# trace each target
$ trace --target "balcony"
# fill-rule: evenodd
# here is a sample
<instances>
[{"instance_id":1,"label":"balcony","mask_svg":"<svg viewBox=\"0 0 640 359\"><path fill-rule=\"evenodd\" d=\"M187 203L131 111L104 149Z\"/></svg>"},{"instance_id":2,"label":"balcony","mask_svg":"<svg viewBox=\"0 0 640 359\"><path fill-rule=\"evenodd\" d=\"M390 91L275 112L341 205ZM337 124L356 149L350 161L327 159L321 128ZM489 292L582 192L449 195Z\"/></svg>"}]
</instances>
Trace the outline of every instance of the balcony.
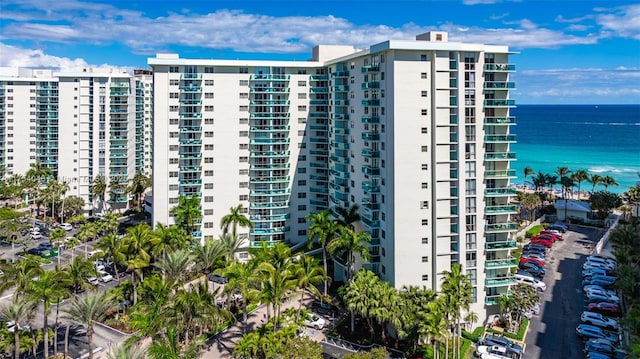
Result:
<instances>
[{"instance_id":1,"label":"balcony","mask_svg":"<svg viewBox=\"0 0 640 359\"><path fill-rule=\"evenodd\" d=\"M518 205L495 205L493 206L486 206L485 209L485 214L514 214L518 212Z\"/></svg>"},{"instance_id":2,"label":"balcony","mask_svg":"<svg viewBox=\"0 0 640 359\"><path fill-rule=\"evenodd\" d=\"M179 102L180 104L185 105L202 105L202 100L190 99L180 99Z\"/></svg>"},{"instance_id":3,"label":"balcony","mask_svg":"<svg viewBox=\"0 0 640 359\"><path fill-rule=\"evenodd\" d=\"M380 208L380 204L378 203L372 202L371 200L364 198L361 203L363 207L369 210L379 210Z\"/></svg>"},{"instance_id":4,"label":"balcony","mask_svg":"<svg viewBox=\"0 0 640 359\"><path fill-rule=\"evenodd\" d=\"M200 113L179 113L180 120L181 119L200 119L202 118L202 114Z\"/></svg>"},{"instance_id":5,"label":"balcony","mask_svg":"<svg viewBox=\"0 0 640 359\"><path fill-rule=\"evenodd\" d=\"M376 183L371 181L365 181L363 182L362 183L362 188L365 192L372 193L378 193L380 192L380 188L379 184Z\"/></svg>"},{"instance_id":6,"label":"balcony","mask_svg":"<svg viewBox=\"0 0 640 359\"><path fill-rule=\"evenodd\" d=\"M200 126L186 126L184 127L180 127L180 132L187 133L193 132L194 133L198 133L202 132L202 127Z\"/></svg>"},{"instance_id":7,"label":"balcony","mask_svg":"<svg viewBox=\"0 0 640 359\"><path fill-rule=\"evenodd\" d=\"M485 268L488 269L509 268L517 266L518 259L517 261L517 259L513 257L509 257L509 258L498 259L492 260L486 260L485 263Z\"/></svg>"},{"instance_id":8,"label":"balcony","mask_svg":"<svg viewBox=\"0 0 640 359\"><path fill-rule=\"evenodd\" d=\"M512 178L516 178L516 171L514 170L496 170L492 171L485 171L484 176L488 179Z\"/></svg>"},{"instance_id":9,"label":"balcony","mask_svg":"<svg viewBox=\"0 0 640 359\"><path fill-rule=\"evenodd\" d=\"M507 142L511 143L516 142L516 136L514 135L486 135L485 138L485 142L492 143L500 143Z\"/></svg>"},{"instance_id":10,"label":"balcony","mask_svg":"<svg viewBox=\"0 0 640 359\"><path fill-rule=\"evenodd\" d=\"M516 67L514 66L516 65L510 64L489 63L488 63L484 65L484 70L490 72L508 72L515 71Z\"/></svg>"},{"instance_id":11,"label":"balcony","mask_svg":"<svg viewBox=\"0 0 640 359\"><path fill-rule=\"evenodd\" d=\"M368 100L362 100L362 105L365 106L380 106L380 100L378 99L370 99Z\"/></svg>"},{"instance_id":12,"label":"balcony","mask_svg":"<svg viewBox=\"0 0 640 359\"><path fill-rule=\"evenodd\" d=\"M362 139L366 141L380 141L380 134L376 132L365 132L363 133L362 134Z\"/></svg>"},{"instance_id":13,"label":"balcony","mask_svg":"<svg viewBox=\"0 0 640 359\"><path fill-rule=\"evenodd\" d=\"M505 276L507 277L503 277L487 278L485 281L485 287L498 287L514 285L516 282L515 277L511 276Z\"/></svg>"},{"instance_id":14,"label":"balcony","mask_svg":"<svg viewBox=\"0 0 640 359\"><path fill-rule=\"evenodd\" d=\"M380 122L380 116L366 115L368 116L364 116L360 119L362 119L362 123L369 124L379 124Z\"/></svg>"},{"instance_id":15,"label":"balcony","mask_svg":"<svg viewBox=\"0 0 640 359\"><path fill-rule=\"evenodd\" d=\"M340 92L345 92L349 90L349 86L347 85L337 85L333 87L333 91Z\"/></svg>"},{"instance_id":16,"label":"balcony","mask_svg":"<svg viewBox=\"0 0 640 359\"><path fill-rule=\"evenodd\" d=\"M365 148L363 149L362 150L362 155L363 157L374 158L380 158L380 151L373 150L369 148ZM363 137L364 139L364 135L363 133Z\"/></svg>"},{"instance_id":17,"label":"balcony","mask_svg":"<svg viewBox=\"0 0 640 359\"><path fill-rule=\"evenodd\" d=\"M515 83L513 82L493 81L487 81L485 82L484 83L484 89L505 89L503 90L515 89Z\"/></svg>"},{"instance_id":18,"label":"balcony","mask_svg":"<svg viewBox=\"0 0 640 359\"><path fill-rule=\"evenodd\" d=\"M509 232L517 230L517 224L515 223L501 223L497 224L489 224L485 225L485 232L497 233L502 232Z\"/></svg>"},{"instance_id":19,"label":"balcony","mask_svg":"<svg viewBox=\"0 0 640 359\"><path fill-rule=\"evenodd\" d=\"M516 123L516 117L512 116L508 116L510 117L485 117L484 122L485 125L515 125Z\"/></svg>"},{"instance_id":20,"label":"balcony","mask_svg":"<svg viewBox=\"0 0 640 359\"><path fill-rule=\"evenodd\" d=\"M367 65L369 66L365 66L361 67L361 73L379 72L380 70L380 66L378 65Z\"/></svg>"},{"instance_id":21,"label":"balcony","mask_svg":"<svg viewBox=\"0 0 640 359\"><path fill-rule=\"evenodd\" d=\"M485 153L484 158L486 160L500 161L503 160L516 160L516 154L512 152L493 152L491 153Z\"/></svg>"},{"instance_id":22,"label":"balcony","mask_svg":"<svg viewBox=\"0 0 640 359\"><path fill-rule=\"evenodd\" d=\"M490 197L512 196L517 194L517 192L516 188L486 188L484 192L485 196Z\"/></svg>"},{"instance_id":23,"label":"balcony","mask_svg":"<svg viewBox=\"0 0 640 359\"><path fill-rule=\"evenodd\" d=\"M202 78L202 74L198 73L182 73L181 75L181 79L200 79Z\"/></svg>"},{"instance_id":24,"label":"balcony","mask_svg":"<svg viewBox=\"0 0 640 359\"><path fill-rule=\"evenodd\" d=\"M485 245L485 249L489 251L505 250L512 249L516 249L517 247L517 242L515 241L507 241L505 242L486 242Z\"/></svg>"},{"instance_id":25,"label":"balcony","mask_svg":"<svg viewBox=\"0 0 640 359\"><path fill-rule=\"evenodd\" d=\"M369 81L371 82L366 82L361 84L361 88L364 90L369 89L376 89L380 88L380 82L378 81Z\"/></svg>"},{"instance_id":26,"label":"balcony","mask_svg":"<svg viewBox=\"0 0 640 359\"><path fill-rule=\"evenodd\" d=\"M364 174L368 175L379 176L380 174L380 169L381 168L364 165L361 169Z\"/></svg>"},{"instance_id":27,"label":"balcony","mask_svg":"<svg viewBox=\"0 0 640 359\"><path fill-rule=\"evenodd\" d=\"M290 75L282 74L254 74L256 75L251 75L250 78L252 80L266 80L283 81L287 81L290 79Z\"/></svg>"},{"instance_id":28,"label":"balcony","mask_svg":"<svg viewBox=\"0 0 640 359\"><path fill-rule=\"evenodd\" d=\"M363 215L361 218L362 223L369 227L370 229L379 228L380 228L380 221L378 220L373 220Z\"/></svg>"},{"instance_id":29,"label":"balcony","mask_svg":"<svg viewBox=\"0 0 640 359\"><path fill-rule=\"evenodd\" d=\"M484 106L487 107L515 107L515 100L501 99L487 99L489 100L484 100Z\"/></svg>"}]
</instances>

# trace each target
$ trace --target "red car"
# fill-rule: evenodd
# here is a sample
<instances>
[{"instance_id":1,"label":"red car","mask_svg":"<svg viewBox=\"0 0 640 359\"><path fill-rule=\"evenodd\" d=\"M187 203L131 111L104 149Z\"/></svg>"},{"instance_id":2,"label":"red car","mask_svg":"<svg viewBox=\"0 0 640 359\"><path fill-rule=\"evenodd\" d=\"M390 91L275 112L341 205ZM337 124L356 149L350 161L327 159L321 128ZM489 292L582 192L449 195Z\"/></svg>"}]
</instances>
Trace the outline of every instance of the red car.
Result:
<instances>
[{"instance_id":1,"label":"red car","mask_svg":"<svg viewBox=\"0 0 640 359\"><path fill-rule=\"evenodd\" d=\"M541 259L534 257L521 256L519 263L523 263L532 262L538 263L540 266L544 267L545 263L545 261Z\"/></svg>"},{"instance_id":2,"label":"red car","mask_svg":"<svg viewBox=\"0 0 640 359\"><path fill-rule=\"evenodd\" d=\"M551 248L553 244L553 240L547 237L533 236L535 237L532 237L530 242L533 244L539 244L544 246L548 248Z\"/></svg>"},{"instance_id":3,"label":"red car","mask_svg":"<svg viewBox=\"0 0 640 359\"><path fill-rule=\"evenodd\" d=\"M603 315L614 317L618 317L622 316L622 311L619 305L614 303L604 302L598 303L588 303L588 311L599 313Z\"/></svg>"},{"instance_id":4,"label":"red car","mask_svg":"<svg viewBox=\"0 0 640 359\"><path fill-rule=\"evenodd\" d=\"M554 241L559 241L563 240L562 236L557 234L545 231L543 231L539 233L539 235L548 236L554 239Z\"/></svg>"}]
</instances>

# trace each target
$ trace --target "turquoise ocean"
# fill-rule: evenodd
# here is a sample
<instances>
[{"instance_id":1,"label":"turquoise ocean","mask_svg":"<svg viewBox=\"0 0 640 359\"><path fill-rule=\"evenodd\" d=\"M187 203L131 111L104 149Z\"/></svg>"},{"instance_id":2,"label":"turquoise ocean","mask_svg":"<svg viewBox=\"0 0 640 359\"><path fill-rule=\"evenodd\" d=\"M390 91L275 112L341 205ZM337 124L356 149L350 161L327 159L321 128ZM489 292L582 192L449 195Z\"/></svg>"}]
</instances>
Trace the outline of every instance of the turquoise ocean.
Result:
<instances>
[{"instance_id":1,"label":"turquoise ocean","mask_svg":"<svg viewBox=\"0 0 640 359\"><path fill-rule=\"evenodd\" d=\"M558 166L565 166L574 171L582 168L588 172L611 176L621 185L607 188L613 192L620 193L635 185L640 179L637 174L640 170L640 105L520 105L511 112L516 117L517 125L512 127L511 132L516 134L517 143L512 145L512 151L516 153L517 160L511 163L518 177L512 181L521 186L524 180L524 169L527 165L532 168L536 173L540 171L547 174L553 174ZM581 190L591 190L592 184L582 182ZM596 190L605 188L599 185Z\"/></svg>"}]
</instances>

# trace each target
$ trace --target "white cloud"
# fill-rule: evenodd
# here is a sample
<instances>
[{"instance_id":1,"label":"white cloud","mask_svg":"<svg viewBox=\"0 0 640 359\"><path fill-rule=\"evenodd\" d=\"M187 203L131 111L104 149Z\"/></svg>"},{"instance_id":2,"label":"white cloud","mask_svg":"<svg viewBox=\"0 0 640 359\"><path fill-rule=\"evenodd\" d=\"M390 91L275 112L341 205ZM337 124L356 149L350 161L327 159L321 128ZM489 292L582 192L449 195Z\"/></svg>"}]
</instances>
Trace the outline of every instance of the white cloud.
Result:
<instances>
[{"instance_id":1,"label":"white cloud","mask_svg":"<svg viewBox=\"0 0 640 359\"><path fill-rule=\"evenodd\" d=\"M7 45L0 42L0 66L13 67L38 68L45 68L60 71L77 71L86 68L117 68L107 64L96 65L87 63L84 59L78 58L72 59L65 57L61 57L49 55L38 49L26 49L15 46Z\"/></svg>"},{"instance_id":2,"label":"white cloud","mask_svg":"<svg viewBox=\"0 0 640 359\"><path fill-rule=\"evenodd\" d=\"M482 4L480 5L493 4L499 2L499 0L463 0L463 4L468 5L477 5Z\"/></svg>"},{"instance_id":3,"label":"white cloud","mask_svg":"<svg viewBox=\"0 0 640 359\"><path fill-rule=\"evenodd\" d=\"M228 49L239 52L292 53L308 53L311 47L318 44L350 44L359 48L390 39L412 39L418 34L431 30L444 30L450 32L449 39L454 41L499 44L506 44L516 49L531 48L555 48L567 45L584 44L594 44L605 35L595 33L582 36L569 35L557 30L540 27L528 18L500 27L484 28L462 24L446 23L438 27L424 27L411 23L396 27L375 24L357 25L346 19L330 15L314 16L286 16L278 17L246 13L235 10L219 10L213 13L201 14L184 11L169 13L165 16L152 18L141 12L120 9L108 4L88 3L72 0L60 0L44 4L34 0L5 0L5 10L0 16L7 20L0 33L0 38L18 40L48 42L83 42L94 44L123 43L130 47L133 52L151 54L158 51L164 51L172 45L188 46L195 48ZM490 3L494 0L470 0L466 3ZM608 20L603 12L602 22L608 24Z\"/></svg>"},{"instance_id":4,"label":"white cloud","mask_svg":"<svg viewBox=\"0 0 640 359\"><path fill-rule=\"evenodd\" d=\"M596 21L603 29L612 31L617 35L621 37L630 38L640 40L640 4L622 7L613 10L613 13L604 13L596 15Z\"/></svg>"}]
</instances>

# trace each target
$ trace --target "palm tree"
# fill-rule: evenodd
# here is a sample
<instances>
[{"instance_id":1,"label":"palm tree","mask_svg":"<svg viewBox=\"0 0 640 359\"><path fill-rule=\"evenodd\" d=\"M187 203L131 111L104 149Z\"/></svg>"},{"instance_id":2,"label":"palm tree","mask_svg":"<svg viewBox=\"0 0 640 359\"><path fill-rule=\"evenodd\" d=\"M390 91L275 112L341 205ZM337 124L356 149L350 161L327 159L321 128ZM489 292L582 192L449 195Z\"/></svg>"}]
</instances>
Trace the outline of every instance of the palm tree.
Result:
<instances>
[{"instance_id":1,"label":"palm tree","mask_svg":"<svg viewBox=\"0 0 640 359\"><path fill-rule=\"evenodd\" d=\"M121 251L122 247L122 240L116 235L111 233L102 237L98 243L96 243L95 247L103 251L102 255L106 258L111 260L113 263L114 272L118 282L120 278L118 274L118 265L124 261L124 256Z\"/></svg>"},{"instance_id":2,"label":"palm tree","mask_svg":"<svg viewBox=\"0 0 640 359\"><path fill-rule=\"evenodd\" d=\"M338 216L337 220L340 225L349 228L354 229L354 223L355 223L361 220L361 216L359 213L359 207L357 204L353 204L350 208L335 207L335 212Z\"/></svg>"},{"instance_id":3,"label":"palm tree","mask_svg":"<svg viewBox=\"0 0 640 359\"><path fill-rule=\"evenodd\" d=\"M15 287L14 296L14 301L18 299L22 293L24 294L32 281L34 277L40 276L44 271L41 267L41 259L38 257L27 255L24 259L7 266L3 267L4 273L0 282L0 294L10 288Z\"/></svg>"},{"instance_id":4,"label":"palm tree","mask_svg":"<svg viewBox=\"0 0 640 359\"><path fill-rule=\"evenodd\" d=\"M137 302L137 290L136 277L141 281L144 279L142 269L148 267L150 264L150 251L153 246L154 238L153 238L151 229L148 225L143 223L128 229L124 241L121 252L124 256L127 267L128 270L132 271L132 280L134 296L134 306Z\"/></svg>"},{"instance_id":5,"label":"palm tree","mask_svg":"<svg viewBox=\"0 0 640 359\"><path fill-rule=\"evenodd\" d=\"M279 267L269 262L263 262L256 268L260 276L261 290L261 300L268 304L271 304L275 318L274 333L277 329L279 321L280 309L289 290L295 289L295 278L291 269L291 261L283 267Z\"/></svg>"},{"instance_id":6,"label":"palm tree","mask_svg":"<svg viewBox=\"0 0 640 359\"><path fill-rule=\"evenodd\" d=\"M90 188L91 194L92 194L94 199L98 199L101 203L104 203L105 196L107 185L105 177L103 174L98 174L94 179L91 185L91 190Z\"/></svg>"},{"instance_id":7,"label":"palm tree","mask_svg":"<svg viewBox=\"0 0 640 359\"><path fill-rule=\"evenodd\" d=\"M126 194L127 182L126 178L112 177L110 180L108 187L109 189L109 199L110 207L109 209L111 212L115 203L119 202L119 198L124 194Z\"/></svg>"},{"instance_id":8,"label":"palm tree","mask_svg":"<svg viewBox=\"0 0 640 359\"><path fill-rule=\"evenodd\" d=\"M340 232L342 234L328 245L328 251L333 254L342 255L345 261L345 265L347 270L347 281L351 279L353 273L355 261L355 253L359 254L364 261L369 261L370 255L366 243L371 242L371 235L367 232L357 232L347 227L343 227Z\"/></svg>"},{"instance_id":9,"label":"palm tree","mask_svg":"<svg viewBox=\"0 0 640 359\"><path fill-rule=\"evenodd\" d=\"M568 169L568 167L561 166L557 167L557 168L555 173L559 176L562 189L563 200L564 198L566 201L566 187L564 182L562 181L566 181L564 179L568 177L568 176L572 171Z\"/></svg>"},{"instance_id":10,"label":"palm tree","mask_svg":"<svg viewBox=\"0 0 640 359\"><path fill-rule=\"evenodd\" d=\"M294 264L293 270L293 274L296 279L296 285L301 291L300 305L299 309L302 309L305 297L305 291L308 290L313 294L320 297L320 293L316 286L316 285L327 281L327 276L325 271L318 265L318 261L314 258L306 255L301 255Z\"/></svg>"},{"instance_id":11,"label":"palm tree","mask_svg":"<svg viewBox=\"0 0 640 359\"><path fill-rule=\"evenodd\" d=\"M92 223L87 223L79 226L76 232L76 237L80 242L85 243L85 259L88 259L88 248L86 244L89 240L97 235L96 226ZM73 250L72 253L73 255Z\"/></svg>"},{"instance_id":12,"label":"palm tree","mask_svg":"<svg viewBox=\"0 0 640 359\"><path fill-rule=\"evenodd\" d=\"M603 184L605 188L605 192L607 190L609 186L618 186L619 184L614 178L608 175L602 178L602 184Z\"/></svg>"},{"instance_id":13,"label":"palm tree","mask_svg":"<svg viewBox=\"0 0 640 359\"><path fill-rule=\"evenodd\" d=\"M472 285L467 276L462 273L461 265L458 263L454 263L451 268L451 271L443 271L442 293L447 296L449 300L457 306L453 311L453 318L455 322L455 327L454 346L456 342L455 338L460 336L460 320L462 317L462 311L468 312L472 301ZM454 348L454 353L459 353L460 349L459 347L460 343L458 339L458 347Z\"/></svg>"},{"instance_id":14,"label":"palm tree","mask_svg":"<svg viewBox=\"0 0 640 359\"><path fill-rule=\"evenodd\" d=\"M96 289L85 279L93 275L96 275L96 271L91 261L86 260L81 257L76 257L71 261L70 260L69 265L66 270L70 281L70 284L73 289L74 294L77 294L80 289L85 290L92 290Z\"/></svg>"},{"instance_id":15,"label":"palm tree","mask_svg":"<svg viewBox=\"0 0 640 359\"><path fill-rule=\"evenodd\" d=\"M230 208L230 213L222 217L220 225L224 236L229 232L229 227L232 226L232 234L235 238L237 235L237 226L246 227L253 229L253 224L243 213L243 205L239 204L238 206Z\"/></svg>"},{"instance_id":16,"label":"palm tree","mask_svg":"<svg viewBox=\"0 0 640 359\"><path fill-rule=\"evenodd\" d=\"M532 178L532 184L534 185L536 192L540 192L546 186L546 182L547 178L544 173L540 172L538 172L536 176L537 177Z\"/></svg>"},{"instance_id":17,"label":"palm tree","mask_svg":"<svg viewBox=\"0 0 640 359\"><path fill-rule=\"evenodd\" d=\"M65 272L56 270L52 271L46 271L39 276L35 281L30 282L27 293L27 297L37 305L41 300L43 303L43 309L44 313L43 318L44 338L44 358L47 359L49 355L48 334L49 327L48 324L48 316L51 311L51 302L54 301L58 302L64 297L67 292L67 288L70 282ZM56 324L56 335L57 333L57 322Z\"/></svg>"},{"instance_id":18,"label":"palm tree","mask_svg":"<svg viewBox=\"0 0 640 359\"><path fill-rule=\"evenodd\" d=\"M141 202L142 196L148 188L150 188L152 183L150 178L144 175L141 171L137 171L134 176L134 177L129 180L130 182L129 186L126 189L126 193L133 195L136 208L139 210L141 209Z\"/></svg>"},{"instance_id":19,"label":"palm tree","mask_svg":"<svg viewBox=\"0 0 640 359\"><path fill-rule=\"evenodd\" d=\"M196 260L196 264L199 270L200 270L207 274L211 272L222 260L225 256L225 249L223 246L221 241L212 240L208 240L202 245L197 245L193 250Z\"/></svg>"},{"instance_id":20,"label":"palm tree","mask_svg":"<svg viewBox=\"0 0 640 359\"><path fill-rule=\"evenodd\" d=\"M327 273L328 269L327 259L328 255L327 247L334 239L339 232L340 225L331 219L331 212L328 210L308 215L306 219L310 224L308 232L309 244L310 248L316 239L322 248L324 272ZM328 286L327 279L325 279L323 289L324 298L327 296Z\"/></svg>"},{"instance_id":21,"label":"palm tree","mask_svg":"<svg viewBox=\"0 0 640 359\"><path fill-rule=\"evenodd\" d=\"M590 174L588 181L589 182L592 184L592 191L590 192L594 193L597 185L602 183L603 177L598 174Z\"/></svg>"},{"instance_id":22,"label":"palm tree","mask_svg":"<svg viewBox=\"0 0 640 359\"><path fill-rule=\"evenodd\" d=\"M154 255L163 258L166 256L167 252L185 248L190 241L188 236L183 228L175 226L166 226L160 223L157 223L156 227L152 234L155 239L155 244L152 251Z\"/></svg>"},{"instance_id":23,"label":"palm tree","mask_svg":"<svg viewBox=\"0 0 640 359\"><path fill-rule=\"evenodd\" d=\"M250 261L247 263L232 262L224 271L225 275L228 280L226 287L233 291L238 290L242 296L242 307L243 317L242 321L243 325L243 333L246 333L248 329L247 322L247 304L249 300L260 295L260 291L257 288L259 278L256 276L255 271L257 265L257 261Z\"/></svg>"},{"instance_id":24,"label":"palm tree","mask_svg":"<svg viewBox=\"0 0 640 359\"><path fill-rule=\"evenodd\" d=\"M61 257L61 244L63 244L64 240L66 237L66 231L60 228L56 228L50 233L49 237L51 243L57 247L58 254L57 256L58 266L60 266Z\"/></svg>"},{"instance_id":25,"label":"palm tree","mask_svg":"<svg viewBox=\"0 0 640 359\"><path fill-rule=\"evenodd\" d=\"M162 271L162 273L168 277L169 282L176 284L180 284L187 275L191 267L194 263L194 258L190 253L185 250L178 250L176 251L170 252L163 258L154 264L158 268Z\"/></svg>"},{"instance_id":26,"label":"palm tree","mask_svg":"<svg viewBox=\"0 0 640 359\"><path fill-rule=\"evenodd\" d=\"M160 340L154 340L148 350L148 355L153 359L197 359L200 353L201 341L194 341L183 349L179 339L179 334L176 328L168 327L165 334L158 339Z\"/></svg>"},{"instance_id":27,"label":"palm tree","mask_svg":"<svg viewBox=\"0 0 640 359\"><path fill-rule=\"evenodd\" d=\"M535 173L533 169L531 167L527 166L526 166L523 171L524 171L524 180L523 185L526 185L527 181L527 177L534 174Z\"/></svg>"},{"instance_id":28,"label":"palm tree","mask_svg":"<svg viewBox=\"0 0 640 359\"><path fill-rule=\"evenodd\" d=\"M98 293L88 292L87 294L77 297L66 307L62 310L66 313L65 319L77 322L85 326L87 338L89 359L93 359L93 341L94 327L95 323L103 320L109 310L113 309L114 303L112 296L107 293Z\"/></svg>"},{"instance_id":29,"label":"palm tree","mask_svg":"<svg viewBox=\"0 0 640 359\"><path fill-rule=\"evenodd\" d=\"M578 190L578 199L580 199L581 187L581 183L588 180L589 178L589 174L587 171L583 170L578 170L573 173L571 177L573 181L577 182Z\"/></svg>"},{"instance_id":30,"label":"palm tree","mask_svg":"<svg viewBox=\"0 0 640 359\"><path fill-rule=\"evenodd\" d=\"M528 193L522 198L521 205L524 206L529 211L530 215L530 221L533 221L534 209L539 207L542 203L538 194L532 193Z\"/></svg>"},{"instance_id":31,"label":"palm tree","mask_svg":"<svg viewBox=\"0 0 640 359\"><path fill-rule=\"evenodd\" d=\"M138 343L134 343L130 344L125 343L125 344L120 346L114 347L109 351L107 355L107 359L146 359L146 352L145 348Z\"/></svg>"},{"instance_id":32,"label":"palm tree","mask_svg":"<svg viewBox=\"0 0 640 359\"><path fill-rule=\"evenodd\" d=\"M240 251L244 243L244 241L237 236L232 234L227 234L219 237L219 241L221 244L224 251L224 255L225 259L228 263L235 259L235 254Z\"/></svg>"},{"instance_id":33,"label":"palm tree","mask_svg":"<svg viewBox=\"0 0 640 359\"><path fill-rule=\"evenodd\" d=\"M20 355L20 331L18 328L25 326L34 315L36 309L32 301L23 299L17 301L15 300L4 307L0 309L0 316L5 320L14 322L15 327L14 334L14 359L19 359Z\"/></svg>"},{"instance_id":34,"label":"palm tree","mask_svg":"<svg viewBox=\"0 0 640 359\"><path fill-rule=\"evenodd\" d=\"M177 225L183 227L189 234L193 233L196 224L202 217L200 202L200 198L196 195L188 196L181 195L178 199L178 205L170 210L170 214L175 217L175 221Z\"/></svg>"},{"instance_id":35,"label":"palm tree","mask_svg":"<svg viewBox=\"0 0 640 359\"><path fill-rule=\"evenodd\" d=\"M42 165L38 160L34 163L30 163L30 168L25 175L25 179L30 183L29 188L29 193L34 200L39 197L40 190L43 184L47 182L48 180L53 174L51 169ZM38 206L38 215L39 213L39 204Z\"/></svg>"},{"instance_id":36,"label":"palm tree","mask_svg":"<svg viewBox=\"0 0 640 359\"><path fill-rule=\"evenodd\" d=\"M61 181L63 182L59 182L58 188L58 192L61 198L61 209L60 213L61 223L65 222L64 221L65 215L64 204L65 206L65 197L67 192L69 191L70 187L67 181Z\"/></svg>"},{"instance_id":37,"label":"palm tree","mask_svg":"<svg viewBox=\"0 0 640 359\"><path fill-rule=\"evenodd\" d=\"M353 279L349 281L344 288L343 298L346 308L351 312L351 332L353 333L355 329L355 325L354 314L357 314L366 320L369 327L369 331L373 335L374 329L372 321L373 315L370 313L374 305L375 298L369 294L378 290L376 290L380 281L378 277L373 272L363 269L356 273Z\"/></svg>"}]
</instances>

